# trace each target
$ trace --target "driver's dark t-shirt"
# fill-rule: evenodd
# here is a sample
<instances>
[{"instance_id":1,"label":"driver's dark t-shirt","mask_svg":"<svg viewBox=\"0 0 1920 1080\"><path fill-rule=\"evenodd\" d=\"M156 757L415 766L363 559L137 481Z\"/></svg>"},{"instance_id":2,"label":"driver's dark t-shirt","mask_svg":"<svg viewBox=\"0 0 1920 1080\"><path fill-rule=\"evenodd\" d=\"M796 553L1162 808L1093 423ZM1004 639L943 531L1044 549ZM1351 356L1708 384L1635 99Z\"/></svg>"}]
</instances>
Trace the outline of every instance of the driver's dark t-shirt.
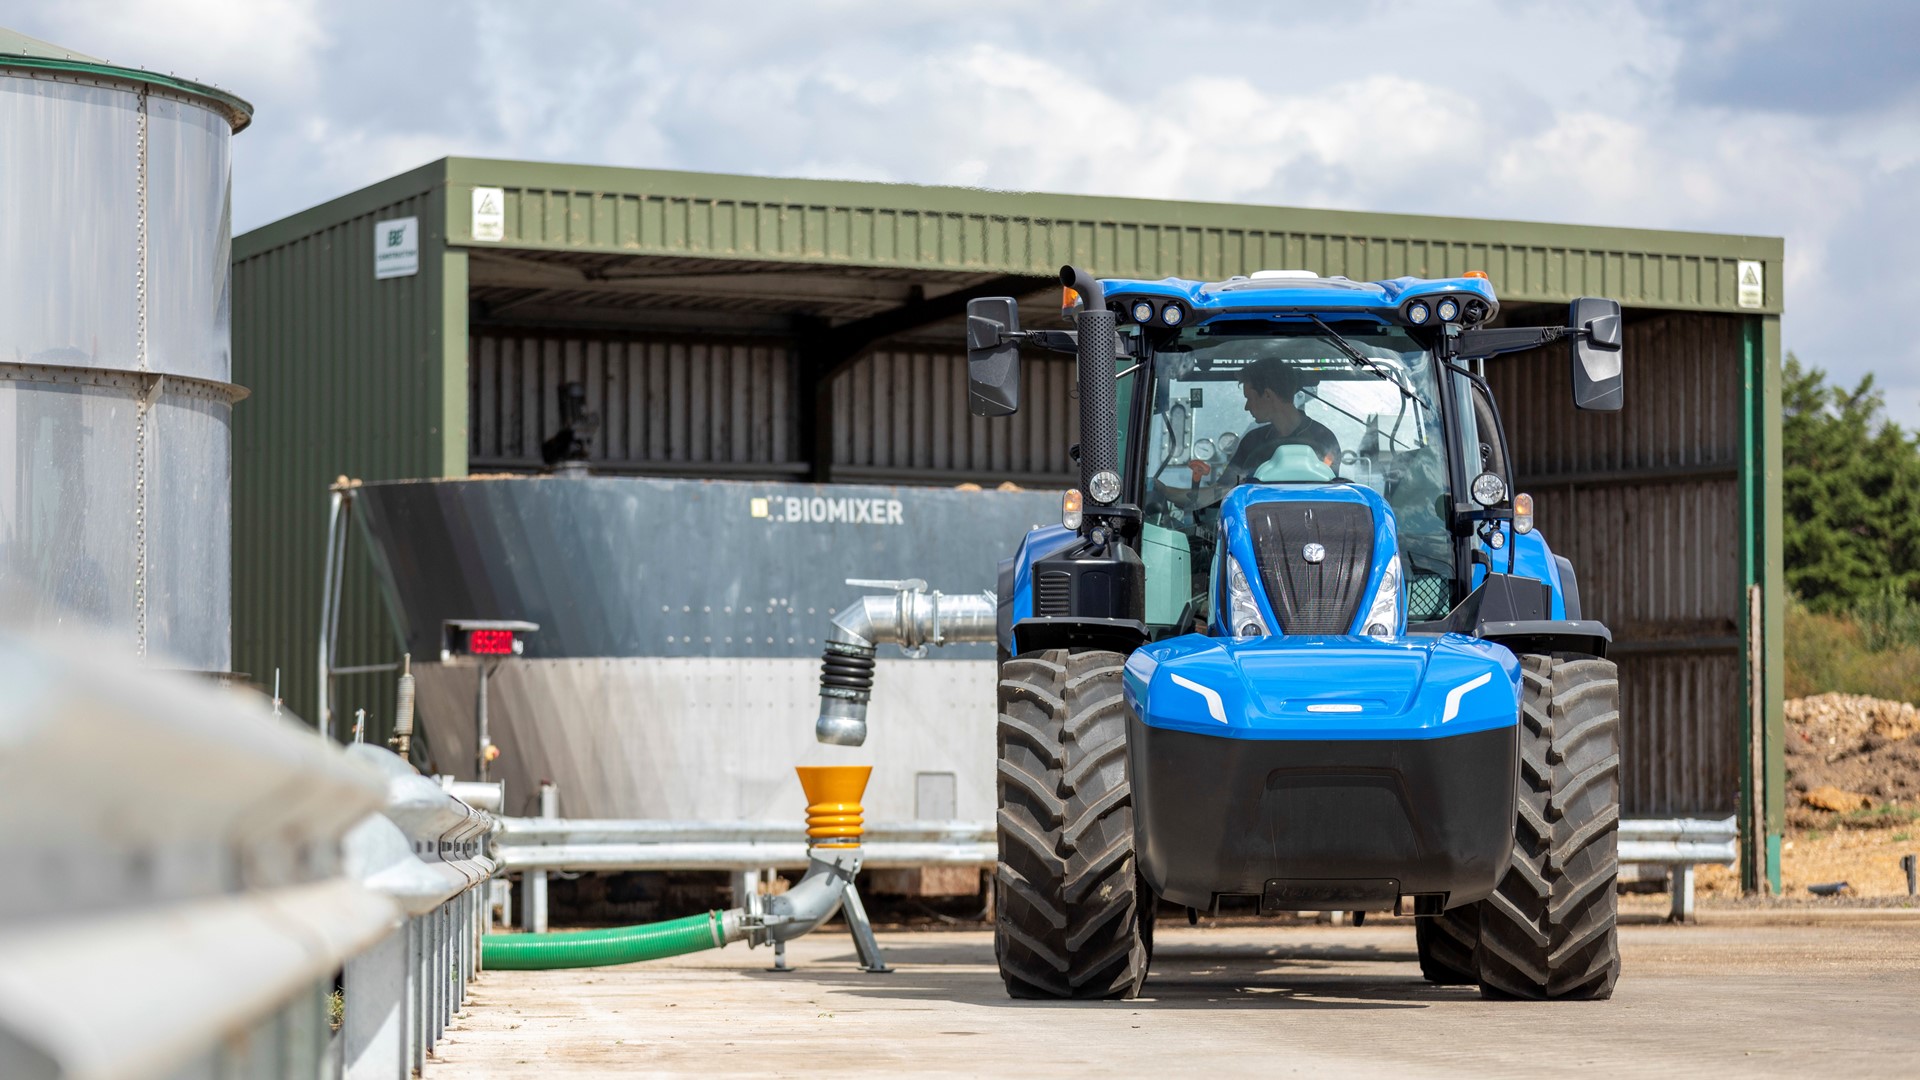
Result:
<instances>
[{"instance_id":1,"label":"driver's dark t-shirt","mask_svg":"<svg viewBox=\"0 0 1920 1080\"><path fill-rule=\"evenodd\" d=\"M1329 428L1302 413L1296 428L1282 435L1273 424L1259 424L1243 435L1229 462L1229 469L1238 474L1250 474L1269 459L1282 445L1303 445L1309 447L1321 461L1338 474L1341 451L1336 437Z\"/></svg>"}]
</instances>

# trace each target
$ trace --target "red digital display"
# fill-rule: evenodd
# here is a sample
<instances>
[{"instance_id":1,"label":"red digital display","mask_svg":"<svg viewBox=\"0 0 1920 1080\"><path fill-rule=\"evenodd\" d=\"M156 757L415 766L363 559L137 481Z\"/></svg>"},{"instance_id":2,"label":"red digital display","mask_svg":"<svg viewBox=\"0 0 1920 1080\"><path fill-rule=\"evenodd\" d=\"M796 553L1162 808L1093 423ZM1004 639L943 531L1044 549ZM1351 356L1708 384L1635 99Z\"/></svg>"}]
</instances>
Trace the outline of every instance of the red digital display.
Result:
<instances>
[{"instance_id":1,"label":"red digital display","mask_svg":"<svg viewBox=\"0 0 1920 1080\"><path fill-rule=\"evenodd\" d=\"M483 630L469 630L467 637L467 650L470 654L492 656L509 655L513 652L514 632L506 630Z\"/></svg>"}]
</instances>

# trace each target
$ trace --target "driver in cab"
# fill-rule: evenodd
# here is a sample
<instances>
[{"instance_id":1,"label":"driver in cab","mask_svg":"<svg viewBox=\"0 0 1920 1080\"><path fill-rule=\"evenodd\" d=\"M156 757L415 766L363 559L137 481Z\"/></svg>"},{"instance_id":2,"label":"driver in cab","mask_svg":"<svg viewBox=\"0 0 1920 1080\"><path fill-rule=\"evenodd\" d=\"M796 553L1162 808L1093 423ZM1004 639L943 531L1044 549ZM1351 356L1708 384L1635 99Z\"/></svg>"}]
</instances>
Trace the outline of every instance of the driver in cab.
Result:
<instances>
[{"instance_id":1,"label":"driver in cab","mask_svg":"<svg viewBox=\"0 0 1920 1080\"><path fill-rule=\"evenodd\" d=\"M1300 410L1293 401L1305 382L1283 358L1269 357L1249 365L1238 375L1247 411L1257 423L1242 435L1225 467L1228 478L1238 483L1270 459L1284 445L1307 446L1319 460L1337 475L1341 451L1335 433ZM1190 461L1196 486L1212 468L1206 461Z\"/></svg>"}]
</instances>

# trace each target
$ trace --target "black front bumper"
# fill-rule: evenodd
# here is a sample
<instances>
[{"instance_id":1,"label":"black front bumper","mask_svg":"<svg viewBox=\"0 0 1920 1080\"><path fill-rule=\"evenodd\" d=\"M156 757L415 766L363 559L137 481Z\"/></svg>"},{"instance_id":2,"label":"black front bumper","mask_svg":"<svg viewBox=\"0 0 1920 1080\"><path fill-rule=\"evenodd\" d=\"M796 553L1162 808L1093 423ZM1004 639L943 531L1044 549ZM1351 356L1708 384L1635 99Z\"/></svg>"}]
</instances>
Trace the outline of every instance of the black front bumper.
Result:
<instances>
[{"instance_id":1,"label":"black front bumper","mask_svg":"<svg viewBox=\"0 0 1920 1080\"><path fill-rule=\"evenodd\" d=\"M1508 861L1514 834L1518 730L1512 727L1433 739L1369 740L1240 740L1149 727L1133 716L1128 727L1138 864L1155 893L1176 903L1207 911L1222 894L1260 896L1263 910L1394 910L1401 898L1417 898L1423 912L1480 900L1492 892Z\"/></svg>"}]
</instances>

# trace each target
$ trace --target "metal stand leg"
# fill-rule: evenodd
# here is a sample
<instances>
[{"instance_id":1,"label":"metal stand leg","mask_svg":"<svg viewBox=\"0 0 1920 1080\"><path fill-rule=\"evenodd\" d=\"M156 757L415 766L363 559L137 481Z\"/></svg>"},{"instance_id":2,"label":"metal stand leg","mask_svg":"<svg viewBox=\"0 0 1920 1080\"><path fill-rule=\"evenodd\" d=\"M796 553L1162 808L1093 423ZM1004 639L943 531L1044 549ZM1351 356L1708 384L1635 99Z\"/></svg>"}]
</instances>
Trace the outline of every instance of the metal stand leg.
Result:
<instances>
[{"instance_id":1,"label":"metal stand leg","mask_svg":"<svg viewBox=\"0 0 1920 1080\"><path fill-rule=\"evenodd\" d=\"M894 972L886 963L874 935L869 920L854 883L848 880L844 890L843 913L854 941L863 971L874 974Z\"/></svg>"},{"instance_id":2,"label":"metal stand leg","mask_svg":"<svg viewBox=\"0 0 1920 1080\"><path fill-rule=\"evenodd\" d=\"M774 972L783 973L791 973L794 969L786 963L786 943L783 939L774 941L775 959L774 966L767 970Z\"/></svg>"},{"instance_id":3,"label":"metal stand leg","mask_svg":"<svg viewBox=\"0 0 1920 1080\"><path fill-rule=\"evenodd\" d=\"M1695 867L1691 864L1676 864L1670 868L1670 879L1669 886L1671 897L1670 921L1684 924L1696 922L1695 903Z\"/></svg>"}]
</instances>

